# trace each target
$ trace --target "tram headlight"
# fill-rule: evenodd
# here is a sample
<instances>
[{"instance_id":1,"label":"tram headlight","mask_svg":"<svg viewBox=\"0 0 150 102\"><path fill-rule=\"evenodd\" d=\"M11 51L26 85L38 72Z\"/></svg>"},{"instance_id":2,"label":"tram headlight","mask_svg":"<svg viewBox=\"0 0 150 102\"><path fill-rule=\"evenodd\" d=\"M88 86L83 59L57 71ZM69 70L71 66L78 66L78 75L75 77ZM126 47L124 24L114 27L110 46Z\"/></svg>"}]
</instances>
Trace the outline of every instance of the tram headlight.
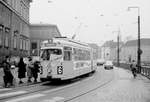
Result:
<instances>
[{"instance_id":1,"label":"tram headlight","mask_svg":"<svg viewBox=\"0 0 150 102\"><path fill-rule=\"evenodd\" d=\"M63 74L63 67L62 66L58 66L57 69L57 74Z\"/></svg>"}]
</instances>

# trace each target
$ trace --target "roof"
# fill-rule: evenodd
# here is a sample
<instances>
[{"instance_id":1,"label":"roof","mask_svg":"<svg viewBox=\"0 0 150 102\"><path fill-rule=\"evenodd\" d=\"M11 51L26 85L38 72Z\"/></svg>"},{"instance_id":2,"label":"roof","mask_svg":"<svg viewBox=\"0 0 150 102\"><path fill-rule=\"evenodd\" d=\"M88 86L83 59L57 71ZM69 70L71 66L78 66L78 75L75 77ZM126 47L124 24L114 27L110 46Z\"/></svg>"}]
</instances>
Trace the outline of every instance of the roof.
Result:
<instances>
[{"instance_id":1,"label":"roof","mask_svg":"<svg viewBox=\"0 0 150 102\"><path fill-rule=\"evenodd\" d=\"M131 41L127 41L124 46L137 46L137 40L129 40ZM146 45L150 46L150 39L148 38L143 38L139 41L141 41L141 45Z\"/></svg>"},{"instance_id":2,"label":"roof","mask_svg":"<svg viewBox=\"0 0 150 102\"><path fill-rule=\"evenodd\" d=\"M52 24L42 24L36 23L38 24L31 24L30 27L56 27L58 25Z\"/></svg>"},{"instance_id":3,"label":"roof","mask_svg":"<svg viewBox=\"0 0 150 102\"><path fill-rule=\"evenodd\" d=\"M109 47L113 48L117 46L117 42L114 42L112 39L111 41L107 41L101 46L104 47Z\"/></svg>"},{"instance_id":4,"label":"roof","mask_svg":"<svg viewBox=\"0 0 150 102\"><path fill-rule=\"evenodd\" d=\"M96 49L100 48L99 47L97 44L93 43L89 43L88 45L93 48Z\"/></svg>"},{"instance_id":5,"label":"roof","mask_svg":"<svg viewBox=\"0 0 150 102\"><path fill-rule=\"evenodd\" d=\"M46 24L31 24L30 27L30 35L31 39L38 39L42 40L49 39L55 37L60 37L61 35L57 26L58 25Z\"/></svg>"}]
</instances>

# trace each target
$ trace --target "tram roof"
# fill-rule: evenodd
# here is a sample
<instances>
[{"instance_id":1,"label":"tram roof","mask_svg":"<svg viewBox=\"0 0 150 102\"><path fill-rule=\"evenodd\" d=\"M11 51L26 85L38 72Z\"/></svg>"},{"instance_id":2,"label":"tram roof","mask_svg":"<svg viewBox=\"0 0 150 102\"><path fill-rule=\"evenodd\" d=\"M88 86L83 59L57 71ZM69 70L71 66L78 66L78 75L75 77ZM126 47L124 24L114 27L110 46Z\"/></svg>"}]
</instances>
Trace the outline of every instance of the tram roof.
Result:
<instances>
[{"instance_id":1,"label":"tram roof","mask_svg":"<svg viewBox=\"0 0 150 102\"><path fill-rule=\"evenodd\" d=\"M74 46L83 47L91 48L88 44L78 41L72 39L66 38L62 37L64 38L53 38L53 42L55 43L59 43L63 45L64 44L65 45L69 45L70 47L70 45ZM48 41L45 41L45 43L48 43Z\"/></svg>"},{"instance_id":2,"label":"tram roof","mask_svg":"<svg viewBox=\"0 0 150 102\"><path fill-rule=\"evenodd\" d=\"M77 44L78 45L87 46L85 47L90 47L88 44L78 41L72 39L66 38L53 38L56 39L57 42L57 40L61 42L60 43L75 44L76 45Z\"/></svg>"}]
</instances>

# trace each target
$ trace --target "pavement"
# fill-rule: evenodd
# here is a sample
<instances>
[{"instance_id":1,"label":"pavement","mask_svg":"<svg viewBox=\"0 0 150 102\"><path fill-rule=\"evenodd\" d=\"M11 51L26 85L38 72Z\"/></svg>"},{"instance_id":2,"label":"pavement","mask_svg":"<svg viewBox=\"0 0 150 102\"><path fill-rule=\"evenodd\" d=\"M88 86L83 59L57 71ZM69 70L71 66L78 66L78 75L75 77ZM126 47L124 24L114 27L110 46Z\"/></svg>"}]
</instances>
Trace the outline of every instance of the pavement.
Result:
<instances>
[{"instance_id":1,"label":"pavement","mask_svg":"<svg viewBox=\"0 0 150 102\"><path fill-rule=\"evenodd\" d=\"M76 83L64 86L59 88L46 90L41 91L18 97L13 98L3 102L64 102L65 99L65 102L150 102L150 80L143 76L139 74L138 74L136 78L133 78L131 71L123 69L124 68L116 68L116 67L112 70L104 70L102 67L103 71L99 68L100 73L98 72L84 80L78 81ZM23 88L20 90L16 90L12 92L5 93L0 94L1 99L2 98L8 96L13 96L15 92L15 94L28 93L29 90L23 89ZM103 82L108 80L110 79L112 80L107 83ZM42 87L46 87L44 86L40 86L38 87L34 87L39 89ZM92 90L94 86L96 89ZM100 87L95 87L98 85ZM5 90L0 90L3 91ZM33 90L33 86L32 89Z\"/></svg>"},{"instance_id":2,"label":"pavement","mask_svg":"<svg viewBox=\"0 0 150 102\"><path fill-rule=\"evenodd\" d=\"M132 74L131 71L123 69L124 68L115 68L114 70L115 76L114 80L110 83L106 85L105 86L100 88L95 91L85 95L82 97L81 97L69 102L150 102L150 80L143 76L139 74L138 74L136 78L134 79Z\"/></svg>"},{"instance_id":3,"label":"pavement","mask_svg":"<svg viewBox=\"0 0 150 102\"><path fill-rule=\"evenodd\" d=\"M15 87L28 86L28 85L37 84L35 83L34 83L34 79L32 78L31 80L33 81L30 83L27 82L27 77L22 79L22 81L25 83L19 84L18 72L18 68L14 68L16 69L12 69L11 71L14 77L14 83L13 81L14 84L15 85L10 87ZM4 88L4 84L3 77L4 75L3 68L0 68L0 88ZM40 81L39 77L38 76L37 83L41 82ZM27 75L26 74L26 76L27 76Z\"/></svg>"}]
</instances>

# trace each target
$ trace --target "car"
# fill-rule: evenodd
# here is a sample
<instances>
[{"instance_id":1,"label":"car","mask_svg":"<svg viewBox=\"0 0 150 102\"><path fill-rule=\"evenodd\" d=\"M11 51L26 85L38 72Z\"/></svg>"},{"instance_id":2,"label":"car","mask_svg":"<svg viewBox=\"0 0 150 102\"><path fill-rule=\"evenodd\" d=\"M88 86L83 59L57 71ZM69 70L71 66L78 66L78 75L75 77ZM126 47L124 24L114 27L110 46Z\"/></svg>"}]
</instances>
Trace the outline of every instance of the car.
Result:
<instances>
[{"instance_id":1,"label":"car","mask_svg":"<svg viewBox=\"0 0 150 102\"><path fill-rule=\"evenodd\" d=\"M112 61L106 61L104 65L104 69L113 69L113 65Z\"/></svg>"},{"instance_id":2,"label":"car","mask_svg":"<svg viewBox=\"0 0 150 102\"><path fill-rule=\"evenodd\" d=\"M105 60L103 59L98 59L97 62L97 66L100 66L104 64L105 62Z\"/></svg>"}]
</instances>

